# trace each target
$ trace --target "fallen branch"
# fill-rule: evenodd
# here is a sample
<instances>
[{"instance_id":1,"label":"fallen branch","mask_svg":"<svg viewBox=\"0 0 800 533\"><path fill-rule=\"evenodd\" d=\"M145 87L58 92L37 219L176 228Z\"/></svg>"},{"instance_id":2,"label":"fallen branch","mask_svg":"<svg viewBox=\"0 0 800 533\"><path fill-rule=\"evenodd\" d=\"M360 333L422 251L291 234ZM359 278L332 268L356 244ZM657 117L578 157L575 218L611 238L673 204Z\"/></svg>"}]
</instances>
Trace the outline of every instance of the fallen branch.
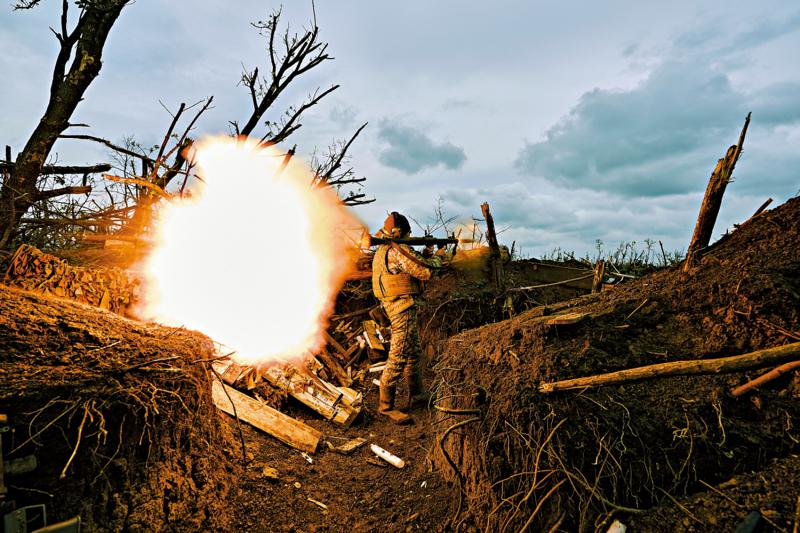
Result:
<instances>
[{"instance_id":1,"label":"fallen branch","mask_svg":"<svg viewBox=\"0 0 800 533\"><path fill-rule=\"evenodd\" d=\"M746 354L721 358L680 361L650 365L617 371L610 373L539 384L539 392L545 394L567 389L590 388L613 385L621 383L667 376L727 373L763 367L800 357L800 343L794 343L786 345L757 351Z\"/></svg>"},{"instance_id":2,"label":"fallen branch","mask_svg":"<svg viewBox=\"0 0 800 533\"><path fill-rule=\"evenodd\" d=\"M777 367L763 375L744 384L732 390L730 395L737 397L742 395L747 392L764 384L774 380L781 376L794 370L800 369L800 360L796 360Z\"/></svg>"},{"instance_id":3,"label":"fallen branch","mask_svg":"<svg viewBox=\"0 0 800 533\"><path fill-rule=\"evenodd\" d=\"M536 285L521 287L517 287L509 289L509 291L523 291L555 286L562 285L591 278L594 278L595 274L593 272L586 275L579 277L556 282Z\"/></svg>"}]
</instances>

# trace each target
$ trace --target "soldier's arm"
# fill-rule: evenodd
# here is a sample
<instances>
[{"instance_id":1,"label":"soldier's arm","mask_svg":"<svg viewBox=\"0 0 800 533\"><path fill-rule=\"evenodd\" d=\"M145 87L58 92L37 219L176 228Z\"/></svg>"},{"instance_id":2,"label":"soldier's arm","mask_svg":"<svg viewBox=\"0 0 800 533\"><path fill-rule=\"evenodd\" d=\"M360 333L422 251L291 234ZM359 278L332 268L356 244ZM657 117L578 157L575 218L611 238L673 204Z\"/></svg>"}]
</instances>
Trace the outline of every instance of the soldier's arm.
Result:
<instances>
[{"instance_id":1,"label":"soldier's arm","mask_svg":"<svg viewBox=\"0 0 800 533\"><path fill-rule=\"evenodd\" d=\"M416 278L424 281L430 279L432 274L432 269L441 267L441 258L435 257L427 259L406 245L401 245L394 247L389 251L391 261L398 265L402 271Z\"/></svg>"}]
</instances>

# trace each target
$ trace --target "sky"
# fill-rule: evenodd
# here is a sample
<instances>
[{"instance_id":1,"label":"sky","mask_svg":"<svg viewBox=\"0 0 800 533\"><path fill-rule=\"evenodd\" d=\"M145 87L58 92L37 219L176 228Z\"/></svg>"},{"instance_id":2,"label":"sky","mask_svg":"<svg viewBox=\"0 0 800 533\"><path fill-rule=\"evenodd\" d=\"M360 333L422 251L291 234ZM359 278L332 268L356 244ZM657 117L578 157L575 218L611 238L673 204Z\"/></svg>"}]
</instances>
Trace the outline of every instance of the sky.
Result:
<instances>
[{"instance_id":1,"label":"sky","mask_svg":"<svg viewBox=\"0 0 800 533\"><path fill-rule=\"evenodd\" d=\"M363 192L377 201L355 211L374 232L390 210L410 214L424 226L432 221L437 201L446 215L465 222L480 215L480 204L488 200L503 243L514 244L525 256L538 257L556 248L592 254L598 239L610 250L623 241L661 240L667 251L686 250L706 183L717 161L737 139L747 112L753 112L744 149L724 200L714 237L749 217L770 196L776 206L800 192L800 4L794 1L555 2L550 0L478 2L452 0L388 2L360 0L316 0L315 9L321 36L334 58L297 80L266 119L276 119L285 107L299 104L314 89L341 86L306 114L301 129L287 141L304 157L350 135L365 121L369 124L351 148L350 164L357 175L367 177ZM251 105L246 90L237 85L243 66L267 68L266 41L249 25L281 5L275 2L244 0L138 0L126 8L108 38L100 75L88 90L72 121L91 125L74 133L90 133L120 143L130 135L146 146L159 143L171 118L161 105L172 110L213 94L215 107L200 119L195 135L228 133L228 121L246 121ZM0 69L7 74L0 86L0 143L19 151L45 109L57 43L47 26L58 26L60 1L45 0L34 11L14 12L7 0L0 10ZM63 139L55 147L60 163L80 164L107 161L110 155L101 146ZM295 30L307 27L313 15L311 1L283 5L282 20Z\"/></svg>"}]
</instances>

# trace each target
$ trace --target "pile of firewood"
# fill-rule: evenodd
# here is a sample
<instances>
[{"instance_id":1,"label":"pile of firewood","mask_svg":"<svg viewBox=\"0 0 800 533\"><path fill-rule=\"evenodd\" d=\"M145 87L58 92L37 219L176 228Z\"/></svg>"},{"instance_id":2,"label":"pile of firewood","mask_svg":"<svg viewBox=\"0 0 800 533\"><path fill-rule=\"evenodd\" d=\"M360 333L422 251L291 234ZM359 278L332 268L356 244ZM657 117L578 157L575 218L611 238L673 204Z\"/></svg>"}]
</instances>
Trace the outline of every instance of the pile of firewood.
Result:
<instances>
[{"instance_id":1,"label":"pile of firewood","mask_svg":"<svg viewBox=\"0 0 800 533\"><path fill-rule=\"evenodd\" d=\"M306 354L302 362L289 362L267 368L242 365L229 358L218 359L211 365L218 379L214 386L213 395L217 407L293 447L308 453L316 452L322 433L276 409L271 400L274 392L291 398L335 424L348 428L361 413L363 406L363 393L352 388L375 382L373 374L381 370L388 353L388 346L383 337L389 334L374 320L376 308L368 308L356 312L332 316L332 328L324 332L328 346L314 354Z\"/></svg>"},{"instance_id":2,"label":"pile of firewood","mask_svg":"<svg viewBox=\"0 0 800 533\"><path fill-rule=\"evenodd\" d=\"M129 316L129 311L138 299L140 281L132 277L125 271L116 268L92 269L72 266L57 257L43 252L29 245L22 245L14 252L2 283L27 290L69 299L82 303L102 308L125 316Z\"/></svg>"}]
</instances>

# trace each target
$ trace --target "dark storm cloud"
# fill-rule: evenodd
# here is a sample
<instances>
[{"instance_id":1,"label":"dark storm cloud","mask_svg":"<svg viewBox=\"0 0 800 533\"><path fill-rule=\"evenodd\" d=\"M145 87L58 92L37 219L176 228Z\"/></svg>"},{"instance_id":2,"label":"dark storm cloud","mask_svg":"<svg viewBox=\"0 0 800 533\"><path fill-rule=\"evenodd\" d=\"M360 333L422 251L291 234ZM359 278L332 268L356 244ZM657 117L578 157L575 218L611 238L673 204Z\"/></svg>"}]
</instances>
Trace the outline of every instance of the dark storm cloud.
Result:
<instances>
[{"instance_id":1,"label":"dark storm cloud","mask_svg":"<svg viewBox=\"0 0 800 533\"><path fill-rule=\"evenodd\" d=\"M384 145L379 154L379 161L385 166L399 170L407 174L413 174L427 168L441 166L451 170L459 169L467 159L463 149L449 142L437 142L431 139L428 134L418 129L386 120L382 120L379 126L378 137Z\"/></svg>"},{"instance_id":2,"label":"dark storm cloud","mask_svg":"<svg viewBox=\"0 0 800 533\"><path fill-rule=\"evenodd\" d=\"M735 89L728 76L718 73L703 61L667 61L658 66L640 85L630 91L595 90L585 93L571 112L547 131L543 141L525 144L514 163L522 174L539 176L565 186L607 191L626 196L657 196L695 191L705 187L702 177L708 175L714 163L735 140L745 114L752 109L754 127L749 134L770 135L777 127L795 124L800 118L800 87L796 82L775 83L748 95Z\"/></svg>"}]
</instances>

